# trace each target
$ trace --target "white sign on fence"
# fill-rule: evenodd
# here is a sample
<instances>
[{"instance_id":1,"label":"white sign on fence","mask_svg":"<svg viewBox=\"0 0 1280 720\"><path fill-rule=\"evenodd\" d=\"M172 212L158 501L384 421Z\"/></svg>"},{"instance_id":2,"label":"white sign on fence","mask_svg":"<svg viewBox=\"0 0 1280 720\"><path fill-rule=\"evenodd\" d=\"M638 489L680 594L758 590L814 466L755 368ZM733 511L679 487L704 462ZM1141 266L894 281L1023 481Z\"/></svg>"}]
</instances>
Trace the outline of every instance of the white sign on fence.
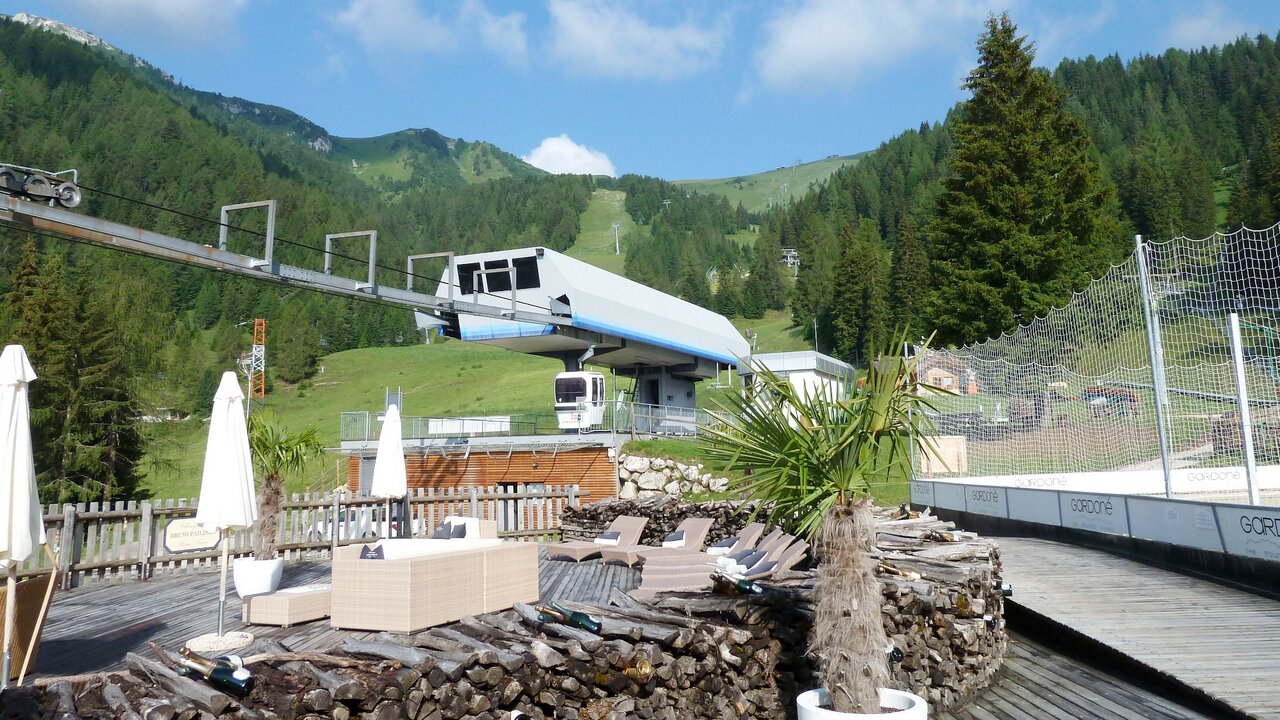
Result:
<instances>
[{"instance_id":1,"label":"white sign on fence","mask_svg":"<svg viewBox=\"0 0 1280 720\"><path fill-rule=\"evenodd\" d=\"M936 507L954 510L966 511L965 486L943 483L936 483L933 487Z\"/></svg>"},{"instance_id":2,"label":"white sign on fence","mask_svg":"<svg viewBox=\"0 0 1280 720\"><path fill-rule=\"evenodd\" d=\"M1126 535L1129 531L1125 502L1125 498L1120 496L1071 493L1058 493L1062 526L1097 532Z\"/></svg>"},{"instance_id":3,"label":"white sign on fence","mask_svg":"<svg viewBox=\"0 0 1280 720\"><path fill-rule=\"evenodd\" d=\"M934 505L934 501L933 483L922 481L910 481L910 498L913 503L931 507Z\"/></svg>"},{"instance_id":4,"label":"white sign on fence","mask_svg":"<svg viewBox=\"0 0 1280 720\"><path fill-rule=\"evenodd\" d=\"M1061 525L1061 520L1059 503L1056 493L1022 489L1010 488L1006 489L1008 510L1010 519L1053 525Z\"/></svg>"},{"instance_id":5,"label":"white sign on fence","mask_svg":"<svg viewBox=\"0 0 1280 720\"><path fill-rule=\"evenodd\" d=\"M1235 506L1218 506L1216 510L1218 520L1221 525L1222 537L1226 550L1230 553L1276 561L1280 561L1280 510Z\"/></svg>"},{"instance_id":6,"label":"white sign on fence","mask_svg":"<svg viewBox=\"0 0 1280 720\"><path fill-rule=\"evenodd\" d=\"M1006 489L1002 488L978 486L967 486L966 491L966 502L967 512L1004 518L1008 516Z\"/></svg>"},{"instance_id":7,"label":"white sign on fence","mask_svg":"<svg viewBox=\"0 0 1280 720\"><path fill-rule=\"evenodd\" d=\"M1211 508L1188 503L1151 498L1128 498L1130 532L1133 537L1147 539L1213 551L1222 551L1222 543Z\"/></svg>"},{"instance_id":8,"label":"white sign on fence","mask_svg":"<svg viewBox=\"0 0 1280 720\"><path fill-rule=\"evenodd\" d=\"M164 546L169 553L178 553L208 550L215 548L219 544L220 534L216 531L207 531L204 526L193 518L180 518L171 520L165 525Z\"/></svg>"}]
</instances>

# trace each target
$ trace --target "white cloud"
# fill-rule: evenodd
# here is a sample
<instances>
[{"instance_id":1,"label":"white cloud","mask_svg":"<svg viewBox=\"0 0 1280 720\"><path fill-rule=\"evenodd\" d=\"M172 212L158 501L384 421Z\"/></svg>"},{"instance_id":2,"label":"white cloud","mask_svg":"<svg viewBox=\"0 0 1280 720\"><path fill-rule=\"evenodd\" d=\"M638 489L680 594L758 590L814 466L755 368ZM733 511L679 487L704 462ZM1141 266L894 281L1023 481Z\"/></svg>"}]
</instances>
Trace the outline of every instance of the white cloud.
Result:
<instances>
[{"instance_id":1,"label":"white cloud","mask_svg":"<svg viewBox=\"0 0 1280 720\"><path fill-rule=\"evenodd\" d=\"M513 64L523 64L527 55L527 36L524 28L525 14L516 11L505 15L498 15L490 12L481 0L466 0L460 13L460 17L465 24L473 25L485 47Z\"/></svg>"},{"instance_id":2,"label":"white cloud","mask_svg":"<svg viewBox=\"0 0 1280 720\"><path fill-rule=\"evenodd\" d=\"M527 54L527 43L524 13L495 14L488 9L482 0L464 0L454 17L445 17L424 12L418 0L349 0L347 6L330 17L332 25L351 34L370 56L387 58L406 57L454 51L465 45L476 43L514 64L522 64Z\"/></svg>"},{"instance_id":3,"label":"white cloud","mask_svg":"<svg viewBox=\"0 0 1280 720\"><path fill-rule=\"evenodd\" d=\"M225 44L227 35L233 31L236 19L247 4L247 0L75 0L92 17L97 25L124 31L140 31L152 36L166 37L172 41L210 45Z\"/></svg>"},{"instance_id":4,"label":"white cloud","mask_svg":"<svg viewBox=\"0 0 1280 720\"><path fill-rule=\"evenodd\" d=\"M1031 35L1036 51L1036 64L1053 70L1062 59L1072 54L1075 46L1082 40L1098 32L1116 17L1117 9L1113 2L1107 0L1100 3L1093 13L1078 15L1062 15L1048 14L1038 19L1035 30Z\"/></svg>"},{"instance_id":5,"label":"white cloud","mask_svg":"<svg viewBox=\"0 0 1280 720\"><path fill-rule=\"evenodd\" d=\"M724 16L705 27L687 19L672 25L654 25L631 10L633 6L622 4L607 5L599 0L551 0L549 7L552 23L551 56L578 74L611 78L668 80L694 74L714 65L723 49L728 33L728 21Z\"/></svg>"},{"instance_id":6,"label":"white cloud","mask_svg":"<svg viewBox=\"0 0 1280 720\"><path fill-rule=\"evenodd\" d=\"M797 5L788 5L778 10L765 24L765 41L755 56L760 82L775 89L818 89L847 85L873 69L892 65L916 53L972 49L971 36L956 32L957 23L974 23L974 31L980 31L980 21L997 6L990 0L962 3L945 0L804 0Z\"/></svg>"},{"instance_id":7,"label":"white cloud","mask_svg":"<svg viewBox=\"0 0 1280 720\"><path fill-rule=\"evenodd\" d=\"M576 143L566 133L556 137L547 137L540 145L521 158L526 162L545 171L556 174L584 174L616 176L616 171L608 156L604 153Z\"/></svg>"},{"instance_id":8,"label":"white cloud","mask_svg":"<svg viewBox=\"0 0 1280 720\"><path fill-rule=\"evenodd\" d=\"M330 18L334 24L352 33L368 54L375 55L408 55L452 49L454 45L454 36L440 19L424 14L413 0L351 0L348 6Z\"/></svg>"},{"instance_id":9,"label":"white cloud","mask_svg":"<svg viewBox=\"0 0 1280 720\"><path fill-rule=\"evenodd\" d=\"M1206 5L1199 14L1174 16L1164 34L1167 46L1190 49L1226 44L1250 33L1250 28L1237 18L1228 16L1222 6L1215 3Z\"/></svg>"}]
</instances>

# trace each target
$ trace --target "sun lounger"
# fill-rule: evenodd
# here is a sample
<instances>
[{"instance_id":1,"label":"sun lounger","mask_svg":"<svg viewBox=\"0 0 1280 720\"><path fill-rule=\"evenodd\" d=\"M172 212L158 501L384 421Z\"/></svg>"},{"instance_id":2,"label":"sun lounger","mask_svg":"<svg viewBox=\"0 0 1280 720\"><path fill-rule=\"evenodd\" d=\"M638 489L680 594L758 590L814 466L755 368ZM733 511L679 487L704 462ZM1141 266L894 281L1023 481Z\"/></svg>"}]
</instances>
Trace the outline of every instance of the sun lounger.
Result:
<instances>
[{"instance_id":1,"label":"sun lounger","mask_svg":"<svg viewBox=\"0 0 1280 720\"><path fill-rule=\"evenodd\" d=\"M651 558L664 556L701 554L705 539L714 523L714 519L704 518L686 518L677 527L675 531L665 539L662 547L638 545L610 547L603 550L600 555L605 562L618 563L630 566L634 566Z\"/></svg>"},{"instance_id":2,"label":"sun lounger","mask_svg":"<svg viewBox=\"0 0 1280 720\"><path fill-rule=\"evenodd\" d=\"M604 533L594 541L570 541L546 545L548 557L554 559L565 559L579 562L598 556L604 549L619 546L629 546L638 545L643 529L647 522L647 518L624 516L617 516ZM611 533L617 533L616 539L605 542L603 537Z\"/></svg>"},{"instance_id":3,"label":"sun lounger","mask_svg":"<svg viewBox=\"0 0 1280 720\"><path fill-rule=\"evenodd\" d=\"M774 572L793 568L803 560L808 545L781 531L775 531L761 541L760 549L734 554L739 559L746 560L751 552L760 553L751 560L750 566L724 565L719 558L704 553L654 558L644 564L640 586L628 594L632 597L641 600L651 599L657 592L674 591L690 591L710 588L712 572L738 575L745 573L754 573L749 579L767 577Z\"/></svg>"},{"instance_id":4,"label":"sun lounger","mask_svg":"<svg viewBox=\"0 0 1280 720\"><path fill-rule=\"evenodd\" d=\"M718 542L708 546L705 551L711 555L719 556L754 547L764 530L764 523L752 522L747 525L738 535L725 538ZM774 532L781 534L780 530Z\"/></svg>"}]
</instances>

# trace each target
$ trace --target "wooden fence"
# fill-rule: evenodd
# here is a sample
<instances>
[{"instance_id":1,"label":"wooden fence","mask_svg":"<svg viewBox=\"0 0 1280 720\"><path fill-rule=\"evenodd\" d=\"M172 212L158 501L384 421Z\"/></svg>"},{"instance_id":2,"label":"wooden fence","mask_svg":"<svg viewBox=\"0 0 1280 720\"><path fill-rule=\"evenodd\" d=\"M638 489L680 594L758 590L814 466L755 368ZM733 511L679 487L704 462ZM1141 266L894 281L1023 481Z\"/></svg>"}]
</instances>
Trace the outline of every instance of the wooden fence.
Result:
<instances>
[{"instance_id":1,"label":"wooden fence","mask_svg":"<svg viewBox=\"0 0 1280 720\"><path fill-rule=\"evenodd\" d=\"M221 547L185 552L170 551L166 546L166 530L171 522L196 515L196 499L163 500L49 505L44 516L48 544L55 552L63 590L88 582L143 580L159 575L170 575L217 566ZM407 499L391 501L390 533L402 537L400 518L409 517L413 536L426 537L449 515L465 515L498 521L499 537L533 541L558 540L560 516L566 506L579 504L579 486L550 486L537 490L520 492L504 487L415 488ZM334 548L388 535L385 499L345 499L344 493L322 494L294 494L282 508L277 548L284 559L326 559ZM252 554L252 530L231 531L229 553L234 558ZM20 566L20 577L49 572L49 562L42 553Z\"/></svg>"}]
</instances>

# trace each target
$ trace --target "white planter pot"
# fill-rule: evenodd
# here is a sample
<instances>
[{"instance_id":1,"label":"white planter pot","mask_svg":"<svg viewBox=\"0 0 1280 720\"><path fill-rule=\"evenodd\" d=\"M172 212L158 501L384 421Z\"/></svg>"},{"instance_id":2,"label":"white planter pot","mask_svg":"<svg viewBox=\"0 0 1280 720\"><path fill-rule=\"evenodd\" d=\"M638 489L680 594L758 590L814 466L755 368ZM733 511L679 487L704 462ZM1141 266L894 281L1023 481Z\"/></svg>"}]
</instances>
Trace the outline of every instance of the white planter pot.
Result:
<instances>
[{"instance_id":1,"label":"white planter pot","mask_svg":"<svg viewBox=\"0 0 1280 720\"><path fill-rule=\"evenodd\" d=\"M236 558L233 564L233 578L235 590L241 598L274 592L279 586L283 568L283 559L279 558L268 560L257 560L250 558Z\"/></svg>"},{"instance_id":2,"label":"white planter pot","mask_svg":"<svg viewBox=\"0 0 1280 720\"><path fill-rule=\"evenodd\" d=\"M855 718L859 719L926 720L928 715L928 707L925 699L913 694L891 689L879 688L879 704L884 708L891 708L890 712L868 713L842 713L822 707L830 704L829 693L824 689L813 689L800 694L796 699L798 720L831 720Z\"/></svg>"}]
</instances>

